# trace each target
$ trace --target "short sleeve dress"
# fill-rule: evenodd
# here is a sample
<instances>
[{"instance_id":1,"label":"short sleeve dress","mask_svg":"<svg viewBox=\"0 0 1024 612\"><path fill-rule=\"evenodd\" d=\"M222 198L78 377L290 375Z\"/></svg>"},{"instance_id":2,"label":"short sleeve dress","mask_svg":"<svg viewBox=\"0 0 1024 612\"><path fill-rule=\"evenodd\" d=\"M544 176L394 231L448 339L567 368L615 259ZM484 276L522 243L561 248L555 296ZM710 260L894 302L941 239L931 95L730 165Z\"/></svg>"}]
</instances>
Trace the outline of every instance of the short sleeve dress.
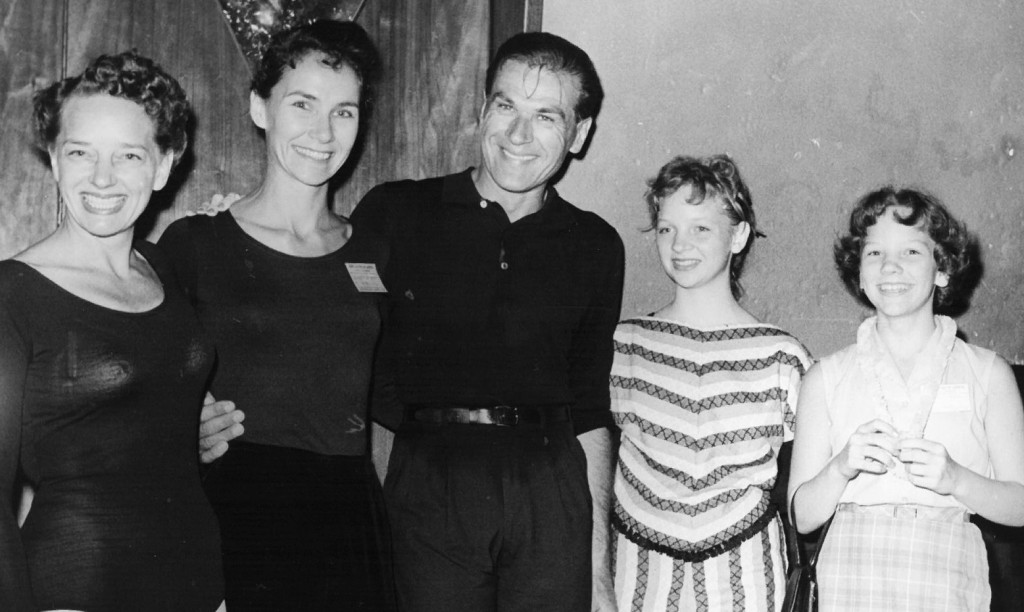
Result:
<instances>
[{"instance_id":1,"label":"short sleeve dress","mask_svg":"<svg viewBox=\"0 0 1024 612\"><path fill-rule=\"evenodd\" d=\"M654 317L641 317L620 322L615 335L615 358L611 376L612 410L622 433L614 484L613 524L616 531L615 585L620 610L777 610L782 603L785 577L783 537L777 511L769 497L777 475L777 455L784 441L791 441L800 382L811 361L800 341L778 327L762 324L696 329Z\"/></svg>"}]
</instances>

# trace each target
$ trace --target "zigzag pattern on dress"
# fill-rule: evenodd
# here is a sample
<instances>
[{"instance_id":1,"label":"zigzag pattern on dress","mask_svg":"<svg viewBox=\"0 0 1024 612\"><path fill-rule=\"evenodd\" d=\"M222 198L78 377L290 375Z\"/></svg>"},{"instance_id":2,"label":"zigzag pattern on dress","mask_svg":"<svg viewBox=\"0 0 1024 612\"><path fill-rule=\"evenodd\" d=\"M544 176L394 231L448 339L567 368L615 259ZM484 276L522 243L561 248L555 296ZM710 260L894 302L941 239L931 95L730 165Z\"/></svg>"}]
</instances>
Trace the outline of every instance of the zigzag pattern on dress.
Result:
<instances>
[{"instance_id":1,"label":"zigzag pattern on dress","mask_svg":"<svg viewBox=\"0 0 1024 612\"><path fill-rule=\"evenodd\" d=\"M680 612L680 602L684 586L685 576L685 566L683 561L679 560L673 560L672 581L667 604L666 612Z\"/></svg>"},{"instance_id":2,"label":"zigzag pattern on dress","mask_svg":"<svg viewBox=\"0 0 1024 612\"><path fill-rule=\"evenodd\" d=\"M694 451L701 451L720 446L766 437L783 435L783 425L769 425L759 426L732 431L716 433L706 437L698 438L652 423L639 417L634 413L617 413L616 421L619 425L634 424L642 427L647 426L643 433L668 441L686 446Z\"/></svg>"},{"instance_id":3,"label":"zigzag pattern on dress","mask_svg":"<svg viewBox=\"0 0 1024 612\"><path fill-rule=\"evenodd\" d=\"M775 596L774 564L771 552L770 537L768 531L766 530L761 533L761 540L762 562L764 566L765 577L765 582L767 589L767 599L771 610L776 609L775 602ZM778 523L780 531L779 537L784 549L785 535L781 533L782 525Z\"/></svg>"},{"instance_id":4,"label":"zigzag pattern on dress","mask_svg":"<svg viewBox=\"0 0 1024 612\"><path fill-rule=\"evenodd\" d=\"M795 339L791 334L777 327L762 325L739 327L731 327L719 330L703 331L695 329L679 324L659 319L645 318L634 318L623 320L619 325L634 325L641 328L676 336L680 336L703 342L709 341L720 342L718 341L773 336L786 336Z\"/></svg>"},{"instance_id":5,"label":"zigzag pattern on dress","mask_svg":"<svg viewBox=\"0 0 1024 612\"><path fill-rule=\"evenodd\" d=\"M764 497L754 509L732 525L708 537L698 541L681 540L645 526L628 514L620 504L615 503L612 518L613 526L627 538L640 546L674 556L680 554L698 554L741 537L757 535L749 532L754 526L760 526L773 518L768 513L771 501Z\"/></svg>"},{"instance_id":6,"label":"zigzag pattern on dress","mask_svg":"<svg viewBox=\"0 0 1024 612\"><path fill-rule=\"evenodd\" d=\"M669 390L648 381L613 374L610 378L610 383L612 388L638 391L655 398L678 407L692 414L699 414L716 408L738 404L761 403L776 400L788 402L788 394L786 390L776 387L759 392L731 392L707 397L695 400Z\"/></svg>"},{"instance_id":7,"label":"zigzag pattern on dress","mask_svg":"<svg viewBox=\"0 0 1024 612\"><path fill-rule=\"evenodd\" d=\"M637 586L632 603L632 610L635 612L643 612L643 603L646 595L649 578L649 565L650 551L646 550L642 548L638 548L638 555L636 584Z\"/></svg>"},{"instance_id":8,"label":"zigzag pattern on dress","mask_svg":"<svg viewBox=\"0 0 1024 612\"><path fill-rule=\"evenodd\" d=\"M800 371L801 376L805 375L803 363L795 356L788 352L780 350L769 356L743 360L718 360L702 363L695 362L691 360L662 353L638 344L615 341L614 346L616 352L626 355L639 357L651 363L666 366L700 376L715 372L743 372L758 371L782 363L792 366Z\"/></svg>"},{"instance_id":9,"label":"zigzag pattern on dress","mask_svg":"<svg viewBox=\"0 0 1024 612\"><path fill-rule=\"evenodd\" d=\"M774 458L785 438L791 436L800 381L812 362L805 348L787 332L773 326L755 324L702 331L648 316L624 321L617 327L611 382L612 411L623 433L615 479L612 524L630 542L688 564L685 596L680 609L707 610L713 605L762 607L760 583L776 579L772 574L738 585L728 566L727 552L749 540L765 548L751 560L760 567L762 554L775 554L775 544L764 539L765 529L777 515L768 493L777 479ZM718 557L714 572L702 560Z\"/></svg>"},{"instance_id":10,"label":"zigzag pattern on dress","mask_svg":"<svg viewBox=\"0 0 1024 612\"><path fill-rule=\"evenodd\" d=\"M743 569L741 563L739 549L734 549L729 551L728 556L728 563L730 574L730 583L732 588L733 602L733 610L745 610L745 594L742 579Z\"/></svg>"},{"instance_id":11,"label":"zigzag pattern on dress","mask_svg":"<svg viewBox=\"0 0 1024 612\"><path fill-rule=\"evenodd\" d=\"M703 563L697 563L693 565L693 579L694 593L697 606L696 612L710 612L710 604L707 591L705 572Z\"/></svg>"},{"instance_id":12,"label":"zigzag pattern on dress","mask_svg":"<svg viewBox=\"0 0 1024 612\"><path fill-rule=\"evenodd\" d=\"M666 476L682 484L692 491L700 491L712 487L721 480L733 474L751 467L763 466L773 461L775 456L772 452L748 463L723 465L717 468L702 478L696 478L684 471L666 466L650 458L637 448L636 451L653 471ZM618 464L620 471L627 482L636 489L647 502L660 507L656 502L662 502L666 501L652 493L648 496L649 489L636 477L620 457ZM769 489L774 483L767 484ZM739 499L739 495L732 500Z\"/></svg>"},{"instance_id":13,"label":"zigzag pattern on dress","mask_svg":"<svg viewBox=\"0 0 1024 612\"><path fill-rule=\"evenodd\" d=\"M729 489L720 494L704 500L696 504L690 504L666 499L653 493L627 466L620 462L619 469L624 481L652 508L663 511L669 511L693 517L705 512L741 499L747 495L746 491L742 489Z\"/></svg>"}]
</instances>

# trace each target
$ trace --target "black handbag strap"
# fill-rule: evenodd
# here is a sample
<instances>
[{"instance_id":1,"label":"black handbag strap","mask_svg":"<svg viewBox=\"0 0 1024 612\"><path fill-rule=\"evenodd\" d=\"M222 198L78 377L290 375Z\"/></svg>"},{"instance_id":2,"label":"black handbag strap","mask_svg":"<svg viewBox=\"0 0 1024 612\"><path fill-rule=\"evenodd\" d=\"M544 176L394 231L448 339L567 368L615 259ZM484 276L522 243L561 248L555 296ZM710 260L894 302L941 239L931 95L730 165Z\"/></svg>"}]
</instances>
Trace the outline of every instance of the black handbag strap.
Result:
<instances>
[{"instance_id":1,"label":"black handbag strap","mask_svg":"<svg viewBox=\"0 0 1024 612\"><path fill-rule=\"evenodd\" d=\"M822 544L835 517L835 512L820 528L814 552L809 560L805 560L803 548L798 538L796 544L796 553L797 563L801 566L813 568L816 566L817 560L821 550ZM790 503L790 516L794 530L796 529L795 510L792 503Z\"/></svg>"},{"instance_id":2,"label":"black handbag strap","mask_svg":"<svg viewBox=\"0 0 1024 612\"><path fill-rule=\"evenodd\" d=\"M809 562L809 567L815 567L826 535L835 517L835 513L821 526L815 550Z\"/></svg>"}]
</instances>

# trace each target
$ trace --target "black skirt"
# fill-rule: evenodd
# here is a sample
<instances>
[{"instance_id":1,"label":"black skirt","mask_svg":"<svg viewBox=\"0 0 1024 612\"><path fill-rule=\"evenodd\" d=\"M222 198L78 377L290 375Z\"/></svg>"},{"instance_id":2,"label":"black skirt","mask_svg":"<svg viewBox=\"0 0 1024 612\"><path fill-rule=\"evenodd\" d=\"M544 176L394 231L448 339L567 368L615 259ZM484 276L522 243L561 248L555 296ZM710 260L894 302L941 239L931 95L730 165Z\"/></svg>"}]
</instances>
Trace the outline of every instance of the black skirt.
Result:
<instances>
[{"instance_id":1,"label":"black skirt","mask_svg":"<svg viewBox=\"0 0 1024 612\"><path fill-rule=\"evenodd\" d=\"M220 522L228 610L235 612L271 610L393 610L394 605L388 534L380 485L367 456L329 456L296 449L233 441L228 452L208 468L203 483Z\"/></svg>"}]
</instances>

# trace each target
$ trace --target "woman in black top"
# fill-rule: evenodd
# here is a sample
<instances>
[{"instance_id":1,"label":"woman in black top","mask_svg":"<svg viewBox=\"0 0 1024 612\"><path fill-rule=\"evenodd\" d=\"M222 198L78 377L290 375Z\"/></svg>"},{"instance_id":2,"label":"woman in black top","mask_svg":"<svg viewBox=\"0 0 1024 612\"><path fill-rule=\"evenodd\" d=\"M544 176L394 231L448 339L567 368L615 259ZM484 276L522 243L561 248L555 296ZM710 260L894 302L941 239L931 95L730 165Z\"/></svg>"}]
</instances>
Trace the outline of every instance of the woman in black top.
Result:
<instances>
[{"instance_id":1,"label":"woman in black top","mask_svg":"<svg viewBox=\"0 0 1024 612\"><path fill-rule=\"evenodd\" d=\"M232 400L245 414L245 433L207 472L204 482L221 524L228 608L233 610L384 610L390 605L379 486L369 461L367 407L374 350L380 326L379 303L387 251L382 239L357 229L330 209L330 180L347 160L368 110L370 85L376 73L377 55L365 32L355 23L319 22L277 35L265 53L252 83L249 115L266 136L266 170L259 186L218 216L185 218L169 226L159 243L171 257L200 318L216 344L218 355L211 390L217 398Z\"/></svg>"},{"instance_id":2,"label":"woman in black top","mask_svg":"<svg viewBox=\"0 0 1024 612\"><path fill-rule=\"evenodd\" d=\"M82 74L56 83L35 95L35 115L40 139L47 152L66 214L57 231L0 266L0 609L9 612L45 609L212 611L223 604L223 586L216 520L200 486L195 442L200 403L213 359L212 350L160 251L146 242L133 242L133 226L155 190L161 190L186 147L190 109L180 85L150 60L130 52L97 58ZM20 531L14 514L19 470L36 490L31 509Z\"/></svg>"}]
</instances>

